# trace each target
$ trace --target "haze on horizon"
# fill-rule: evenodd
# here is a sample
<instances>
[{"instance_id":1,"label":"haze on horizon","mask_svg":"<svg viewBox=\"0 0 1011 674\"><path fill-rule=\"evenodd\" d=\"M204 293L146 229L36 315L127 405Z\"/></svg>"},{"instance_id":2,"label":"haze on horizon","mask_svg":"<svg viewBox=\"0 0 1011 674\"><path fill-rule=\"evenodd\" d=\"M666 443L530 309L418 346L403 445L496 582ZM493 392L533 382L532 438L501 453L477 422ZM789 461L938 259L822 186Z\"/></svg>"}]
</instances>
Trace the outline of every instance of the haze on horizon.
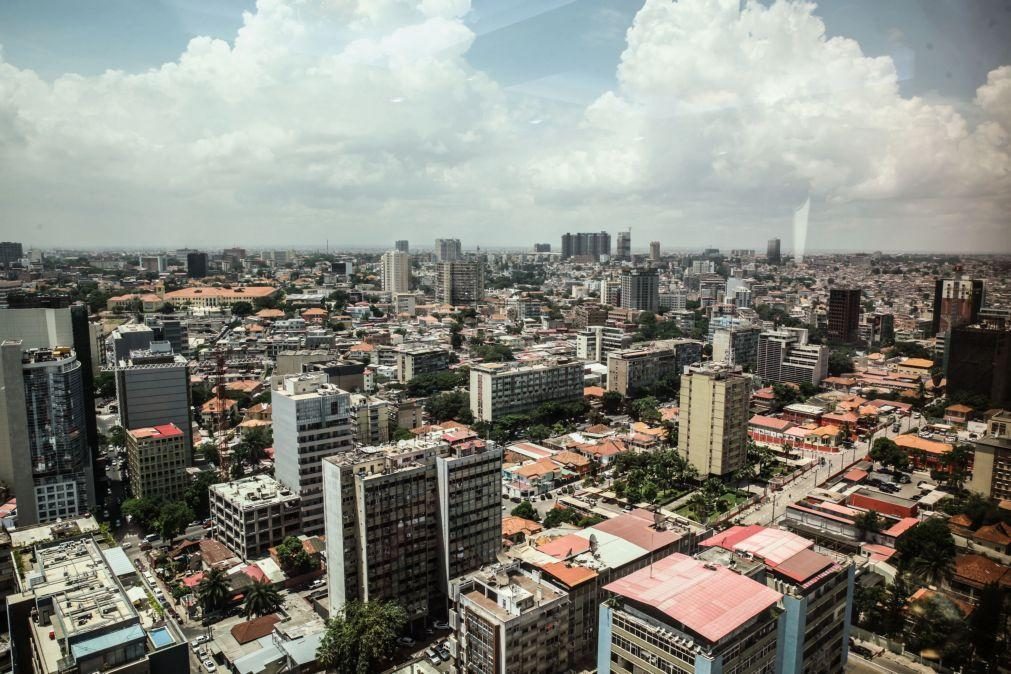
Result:
<instances>
[{"instance_id":1,"label":"haze on horizon","mask_svg":"<svg viewBox=\"0 0 1011 674\"><path fill-rule=\"evenodd\" d=\"M501 2L497 0L257 0L243 0L74 3L11 1L0 10L0 237L45 247L324 247L382 247L401 237L424 249L437 237L459 237L466 248L527 247L542 240L556 246L563 232L632 229L635 250L657 239L667 248L761 248L773 236L791 251L794 211L810 197L806 250L1011 252L1011 13L996 3L829 1L820 6L789 1L649 0L637 5L616 0Z\"/></svg>"}]
</instances>

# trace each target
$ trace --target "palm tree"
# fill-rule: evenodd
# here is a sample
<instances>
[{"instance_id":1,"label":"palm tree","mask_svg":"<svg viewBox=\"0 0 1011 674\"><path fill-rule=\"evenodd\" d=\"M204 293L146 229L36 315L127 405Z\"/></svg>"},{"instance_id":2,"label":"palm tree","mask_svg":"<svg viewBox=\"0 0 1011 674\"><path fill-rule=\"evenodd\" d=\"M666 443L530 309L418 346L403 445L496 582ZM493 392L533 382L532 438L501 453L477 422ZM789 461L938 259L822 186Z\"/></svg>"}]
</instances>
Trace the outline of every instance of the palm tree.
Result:
<instances>
[{"instance_id":1,"label":"palm tree","mask_svg":"<svg viewBox=\"0 0 1011 674\"><path fill-rule=\"evenodd\" d=\"M197 595L206 614L221 607L229 597L231 592L230 582L225 572L220 569L212 569L200 582L197 587Z\"/></svg>"},{"instance_id":2,"label":"palm tree","mask_svg":"<svg viewBox=\"0 0 1011 674\"><path fill-rule=\"evenodd\" d=\"M253 614L261 616L273 613L279 609L282 602L280 594L276 588L269 582L264 581L262 582L254 582L252 586L245 591L245 614L248 619Z\"/></svg>"}]
</instances>

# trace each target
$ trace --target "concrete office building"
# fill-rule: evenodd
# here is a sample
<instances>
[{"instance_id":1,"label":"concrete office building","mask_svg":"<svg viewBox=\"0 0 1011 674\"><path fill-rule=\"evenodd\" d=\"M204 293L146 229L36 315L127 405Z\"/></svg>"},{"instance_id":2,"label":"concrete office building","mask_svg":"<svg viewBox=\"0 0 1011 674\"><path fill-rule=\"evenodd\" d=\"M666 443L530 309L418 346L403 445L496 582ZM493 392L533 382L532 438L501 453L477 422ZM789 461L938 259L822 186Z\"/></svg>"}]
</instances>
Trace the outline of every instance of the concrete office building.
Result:
<instances>
[{"instance_id":1,"label":"concrete office building","mask_svg":"<svg viewBox=\"0 0 1011 674\"><path fill-rule=\"evenodd\" d=\"M401 252L405 253L409 253L409 240L397 240L395 243L395 250Z\"/></svg>"},{"instance_id":2,"label":"concrete office building","mask_svg":"<svg viewBox=\"0 0 1011 674\"><path fill-rule=\"evenodd\" d=\"M411 317L415 317L417 304L417 297L414 293L408 292L395 293L391 299L393 310L396 315L407 315Z\"/></svg>"},{"instance_id":3,"label":"concrete office building","mask_svg":"<svg viewBox=\"0 0 1011 674\"><path fill-rule=\"evenodd\" d=\"M807 344L807 329L786 328L778 331L763 332L759 335L756 373L764 383L788 383L817 385L827 376L829 350L827 346Z\"/></svg>"},{"instance_id":4,"label":"concrete office building","mask_svg":"<svg viewBox=\"0 0 1011 674\"><path fill-rule=\"evenodd\" d=\"M630 230L619 232L617 235L616 250L615 259L623 261L627 261L631 260L631 235Z\"/></svg>"},{"instance_id":5,"label":"concrete office building","mask_svg":"<svg viewBox=\"0 0 1011 674\"><path fill-rule=\"evenodd\" d=\"M0 243L0 268L6 269L10 269L15 263L20 261L24 256L23 245L19 242L14 242L4 241Z\"/></svg>"},{"instance_id":6,"label":"concrete office building","mask_svg":"<svg viewBox=\"0 0 1011 674\"><path fill-rule=\"evenodd\" d=\"M551 243L534 243L534 253L551 253Z\"/></svg>"},{"instance_id":7,"label":"concrete office building","mask_svg":"<svg viewBox=\"0 0 1011 674\"><path fill-rule=\"evenodd\" d=\"M188 456L187 465L192 461L192 406L188 362L183 356L173 354L167 347L164 351L133 351L128 359L121 361L115 371L117 398L121 425L128 430L173 424L183 432Z\"/></svg>"},{"instance_id":8,"label":"concrete office building","mask_svg":"<svg viewBox=\"0 0 1011 674\"><path fill-rule=\"evenodd\" d=\"M677 288L665 293L660 293L659 298L660 308L665 310L674 311L681 311L687 309L687 292L685 289Z\"/></svg>"},{"instance_id":9,"label":"concrete office building","mask_svg":"<svg viewBox=\"0 0 1011 674\"><path fill-rule=\"evenodd\" d=\"M166 316L146 316L144 324L152 329L151 342L160 341L169 343L173 352L182 355L188 355L190 351L189 347L188 326L179 319ZM140 348L148 348L150 345Z\"/></svg>"},{"instance_id":10,"label":"concrete office building","mask_svg":"<svg viewBox=\"0 0 1011 674\"><path fill-rule=\"evenodd\" d=\"M635 268L623 271L621 278L621 308L655 312L659 309L659 278L656 270Z\"/></svg>"},{"instance_id":11,"label":"concrete office building","mask_svg":"<svg viewBox=\"0 0 1011 674\"><path fill-rule=\"evenodd\" d=\"M718 565L709 564L677 553L605 586L606 595L618 601L606 601L600 606L597 674L638 674L642 673L703 674L734 672L741 674L766 674L776 671L777 637L782 620L776 609L783 595L757 581Z\"/></svg>"},{"instance_id":12,"label":"concrete office building","mask_svg":"<svg viewBox=\"0 0 1011 674\"><path fill-rule=\"evenodd\" d=\"M627 348L631 345L633 336L620 328L602 325L590 325L579 332L576 337L576 354L579 359L602 363L606 363L608 354L615 351Z\"/></svg>"},{"instance_id":13,"label":"concrete office building","mask_svg":"<svg viewBox=\"0 0 1011 674\"><path fill-rule=\"evenodd\" d=\"M947 391L982 395L988 399L991 407L1011 409L1011 329L992 329L977 325L956 327L951 330L946 356Z\"/></svg>"},{"instance_id":14,"label":"concrete office building","mask_svg":"<svg viewBox=\"0 0 1011 674\"><path fill-rule=\"evenodd\" d=\"M381 278L383 291L391 295L410 291L410 257L408 253L394 250L384 253L381 259Z\"/></svg>"},{"instance_id":15,"label":"concrete office building","mask_svg":"<svg viewBox=\"0 0 1011 674\"><path fill-rule=\"evenodd\" d=\"M702 476L711 475L721 476L729 474L745 465L748 434L750 387L749 380L740 374L740 369L710 363L702 366L692 367L681 376L681 385L678 448Z\"/></svg>"},{"instance_id":16,"label":"concrete office building","mask_svg":"<svg viewBox=\"0 0 1011 674\"><path fill-rule=\"evenodd\" d=\"M437 302L454 306L475 304L484 298L484 271L483 264L478 261L449 261L436 264L436 298Z\"/></svg>"},{"instance_id":17,"label":"concrete office building","mask_svg":"<svg viewBox=\"0 0 1011 674\"><path fill-rule=\"evenodd\" d=\"M462 257L462 249L460 239L436 239L435 244L435 254L437 262L448 262L460 260Z\"/></svg>"},{"instance_id":18,"label":"concrete office building","mask_svg":"<svg viewBox=\"0 0 1011 674\"><path fill-rule=\"evenodd\" d=\"M162 620L151 606L152 591L141 579L121 548L103 548L96 539L98 524L90 517L20 530L12 534L13 553L17 558L16 591L6 598L9 622L13 671L37 674L85 674L101 672L140 674L183 674L190 671L189 648L185 637L173 620Z\"/></svg>"},{"instance_id":19,"label":"concrete office building","mask_svg":"<svg viewBox=\"0 0 1011 674\"><path fill-rule=\"evenodd\" d=\"M967 486L970 491L996 502L1011 499L1011 413L1002 410L990 418L988 425L988 434L974 441L974 454L972 474Z\"/></svg>"},{"instance_id":20,"label":"concrete office building","mask_svg":"<svg viewBox=\"0 0 1011 674\"><path fill-rule=\"evenodd\" d=\"M674 339L642 344L632 348L609 352L607 357L608 375L607 390L619 392L624 396L634 396L638 391L677 376L687 367L702 360L702 343L694 340Z\"/></svg>"},{"instance_id":21,"label":"concrete office building","mask_svg":"<svg viewBox=\"0 0 1011 674\"><path fill-rule=\"evenodd\" d=\"M660 241L651 241L649 245L649 254L650 260L655 261L659 261L661 258L661 246Z\"/></svg>"},{"instance_id":22,"label":"concrete office building","mask_svg":"<svg viewBox=\"0 0 1011 674\"><path fill-rule=\"evenodd\" d=\"M412 379L421 375L446 371L450 363L450 354L446 349L428 344L404 344L397 346L394 350L398 381L402 383L407 383Z\"/></svg>"},{"instance_id":23,"label":"concrete office building","mask_svg":"<svg viewBox=\"0 0 1011 674\"><path fill-rule=\"evenodd\" d=\"M127 430L127 461L130 472L130 486L133 497L155 500L173 501L182 497L189 483L186 468L189 462L184 432L171 422L160 426Z\"/></svg>"},{"instance_id":24,"label":"concrete office building","mask_svg":"<svg viewBox=\"0 0 1011 674\"><path fill-rule=\"evenodd\" d=\"M3 341L0 345L0 479L13 490L18 499L18 525L22 526L76 516L95 509L96 497L92 457L87 438L83 367L70 347L24 349L21 341Z\"/></svg>"},{"instance_id":25,"label":"concrete office building","mask_svg":"<svg viewBox=\"0 0 1011 674\"><path fill-rule=\"evenodd\" d=\"M962 278L958 268L955 277L950 279L936 279L935 284L931 330L931 336L948 333L951 328L977 323L982 306L984 294L984 280Z\"/></svg>"},{"instance_id":26,"label":"concrete office building","mask_svg":"<svg viewBox=\"0 0 1011 674\"><path fill-rule=\"evenodd\" d=\"M757 363L758 342L761 329L756 326L748 326L717 329L713 334L712 345L713 345L712 360L734 366L739 366L750 373L755 370Z\"/></svg>"},{"instance_id":27,"label":"concrete office building","mask_svg":"<svg viewBox=\"0 0 1011 674\"><path fill-rule=\"evenodd\" d=\"M779 238L775 238L768 240L767 249L767 254L766 259L768 264L773 265L781 264L782 260L781 255L781 242Z\"/></svg>"},{"instance_id":28,"label":"concrete office building","mask_svg":"<svg viewBox=\"0 0 1011 674\"><path fill-rule=\"evenodd\" d=\"M355 437L355 441L358 445L373 446L386 443L390 438L390 418L391 408L388 401L362 394L352 393L350 397L350 405L351 423Z\"/></svg>"},{"instance_id":29,"label":"concrete office building","mask_svg":"<svg viewBox=\"0 0 1011 674\"><path fill-rule=\"evenodd\" d=\"M583 366L581 362L558 361L531 365L522 365L514 363L486 363L473 366L470 371L470 408L475 420L492 422L506 415L530 412L546 402L577 402L583 399Z\"/></svg>"},{"instance_id":30,"label":"concrete office building","mask_svg":"<svg viewBox=\"0 0 1011 674\"><path fill-rule=\"evenodd\" d=\"M570 650L568 627L569 598L566 592L543 579L539 573L524 570L517 562L489 566L452 581L450 595L456 645L454 658L456 670L476 674L544 674L569 671Z\"/></svg>"},{"instance_id":31,"label":"concrete office building","mask_svg":"<svg viewBox=\"0 0 1011 674\"><path fill-rule=\"evenodd\" d=\"M285 374L298 374L302 373L309 374L321 373L325 375L328 383L340 389L351 392L366 390L365 379L366 364L352 361L329 361L320 363L306 363L299 372L291 372Z\"/></svg>"},{"instance_id":32,"label":"concrete office building","mask_svg":"<svg viewBox=\"0 0 1011 674\"><path fill-rule=\"evenodd\" d=\"M186 257L187 261L187 276L190 278L205 278L208 274L208 257L206 253L202 252L189 252Z\"/></svg>"},{"instance_id":33,"label":"concrete office building","mask_svg":"<svg viewBox=\"0 0 1011 674\"><path fill-rule=\"evenodd\" d=\"M501 449L469 433L455 433L450 437L423 436L394 444L358 449L323 460L329 593L331 613L350 600L396 600L406 610L413 629L418 629L434 618L446 618L450 580L494 562L501 545Z\"/></svg>"},{"instance_id":34,"label":"concrete office building","mask_svg":"<svg viewBox=\"0 0 1011 674\"><path fill-rule=\"evenodd\" d=\"M603 326L607 323L608 314L607 310L600 304L594 303L584 303L575 307L573 311L573 326L578 329L583 329L592 326Z\"/></svg>"},{"instance_id":35,"label":"concrete office building","mask_svg":"<svg viewBox=\"0 0 1011 674\"><path fill-rule=\"evenodd\" d=\"M785 530L756 526L734 526L701 542L704 551L696 557L702 562L727 568L753 579L782 594L780 605L784 613L780 621L775 672L779 674L835 674L845 670L848 656L849 627L852 613L855 567L850 557L816 546L812 541Z\"/></svg>"},{"instance_id":36,"label":"concrete office building","mask_svg":"<svg viewBox=\"0 0 1011 674\"><path fill-rule=\"evenodd\" d=\"M753 295L751 289L744 287L735 288L732 299L736 307L740 309L743 308L751 308L753 303Z\"/></svg>"},{"instance_id":37,"label":"concrete office building","mask_svg":"<svg viewBox=\"0 0 1011 674\"><path fill-rule=\"evenodd\" d=\"M325 458L349 451L353 448L354 433L351 428L350 394L329 383L324 373L284 377L279 388L272 391L272 416L275 457L275 478L301 498L303 532L307 535L320 535L324 530L322 463Z\"/></svg>"},{"instance_id":38,"label":"concrete office building","mask_svg":"<svg viewBox=\"0 0 1011 674\"><path fill-rule=\"evenodd\" d=\"M829 338L849 344L855 343L858 339L858 329L861 311L861 292L859 288L846 289L840 288L832 288L829 293L828 314L828 333Z\"/></svg>"},{"instance_id":39,"label":"concrete office building","mask_svg":"<svg viewBox=\"0 0 1011 674\"><path fill-rule=\"evenodd\" d=\"M598 260L603 256L611 256L611 242L610 235L606 232L602 231L597 233L567 233L562 236L561 243L561 259L565 260L572 257L587 258Z\"/></svg>"},{"instance_id":40,"label":"concrete office building","mask_svg":"<svg viewBox=\"0 0 1011 674\"><path fill-rule=\"evenodd\" d=\"M270 548L278 545L290 536L296 536L301 533L301 500L295 493L268 475L255 475L226 483L216 484L209 487L210 516L215 522L217 538L245 561L267 556Z\"/></svg>"},{"instance_id":41,"label":"concrete office building","mask_svg":"<svg viewBox=\"0 0 1011 674\"><path fill-rule=\"evenodd\" d=\"M121 325L115 329L110 337L111 349L111 359L113 364L117 365L122 361L128 360L132 351L142 351L150 349L152 341L155 341L153 328L145 324L138 324L130 323Z\"/></svg>"}]
</instances>

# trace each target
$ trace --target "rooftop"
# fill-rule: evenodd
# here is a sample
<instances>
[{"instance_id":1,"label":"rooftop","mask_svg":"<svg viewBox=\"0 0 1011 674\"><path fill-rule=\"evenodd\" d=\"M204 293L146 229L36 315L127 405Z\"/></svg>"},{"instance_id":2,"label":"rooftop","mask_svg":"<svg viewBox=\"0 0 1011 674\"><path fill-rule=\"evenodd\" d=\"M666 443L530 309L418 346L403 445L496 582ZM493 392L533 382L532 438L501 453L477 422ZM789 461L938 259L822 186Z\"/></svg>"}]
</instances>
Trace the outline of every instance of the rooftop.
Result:
<instances>
[{"instance_id":1,"label":"rooftop","mask_svg":"<svg viewBox=\"0 0 1011 674\"><path fill-rule=\"evenodd\" d=\"M234 507L238 507L242 509L254 509L268 505L298 501L299 497L286 487L274 479L266 475L256 475L226 483L211 485L210 490L224 499Z\"/></svg>"},{"instance_id":2,"label":"rooftop","mask_svg":"<svg viewBox=\"0 0 1011 674\"><path fill-rule=\"evenodd\" d=\"M712 643L716 643L777 603L783 595L760 583L721 566L708 564L679 553L675 553L606 586L609 591L655 609Z\"/></svg>"}]
</instances>

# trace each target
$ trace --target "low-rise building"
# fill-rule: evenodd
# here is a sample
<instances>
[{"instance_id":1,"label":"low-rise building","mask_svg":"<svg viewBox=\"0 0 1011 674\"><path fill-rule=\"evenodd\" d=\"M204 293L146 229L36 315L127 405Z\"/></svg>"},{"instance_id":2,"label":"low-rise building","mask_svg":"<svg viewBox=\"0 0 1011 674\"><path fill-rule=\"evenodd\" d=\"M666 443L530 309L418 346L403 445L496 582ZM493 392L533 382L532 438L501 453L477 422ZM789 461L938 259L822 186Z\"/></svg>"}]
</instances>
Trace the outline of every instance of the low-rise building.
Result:
<instances>
[{"instance_id":1,"label":"low-rise building","mask_svg":"<svg viewBox=\"0 0 1011 674\"><path fill-rule=\"evenodd\" d=\"M606 363L608 354L614 351L624 349L630 346L632 342L632 335L617 327L601 325L591 325L583 329L576 337L576 354L579 359L602 363Z\"/></svg>"},{"instance_id":2,"label":"low-rise building","mask_svg":"<svg viewBox=\"0 0 1011 674\"><path fill-rule=\"evenodd\" d=\"M405 344L394 348L398 382L407 383L412 379L421 375L445 371L449 365L449 353L446 349L436 346L425 344Z\"/></svg>"},{"instance_id":3,"label":"low-rise building","mask_svg":"<svg viewBox=\"0 0 1011 674\"><path fill-rule=\"evenodd\" d=\"M702 343L694 340L677 339L659 341L629 349L610 352L607 357L608 373L607 390L618 392L625 396L632 396L637 391L680 374L686 367L702 360Z\"/></svg>"},{"instance_id":4,"label":"low-rise building","mask_svg":"<svg viewBox=\"0 0 1011 674\"><path fill-rule=\"evenodd\" d=\"M217 527L217 538L243 559L248 560L266 555L270 547L276 546L289 536L301 533L301 512L299 496L269 476L257 475L225 483L213 485L209 488L210 515Z\"/></svg>"}]
</instances>

